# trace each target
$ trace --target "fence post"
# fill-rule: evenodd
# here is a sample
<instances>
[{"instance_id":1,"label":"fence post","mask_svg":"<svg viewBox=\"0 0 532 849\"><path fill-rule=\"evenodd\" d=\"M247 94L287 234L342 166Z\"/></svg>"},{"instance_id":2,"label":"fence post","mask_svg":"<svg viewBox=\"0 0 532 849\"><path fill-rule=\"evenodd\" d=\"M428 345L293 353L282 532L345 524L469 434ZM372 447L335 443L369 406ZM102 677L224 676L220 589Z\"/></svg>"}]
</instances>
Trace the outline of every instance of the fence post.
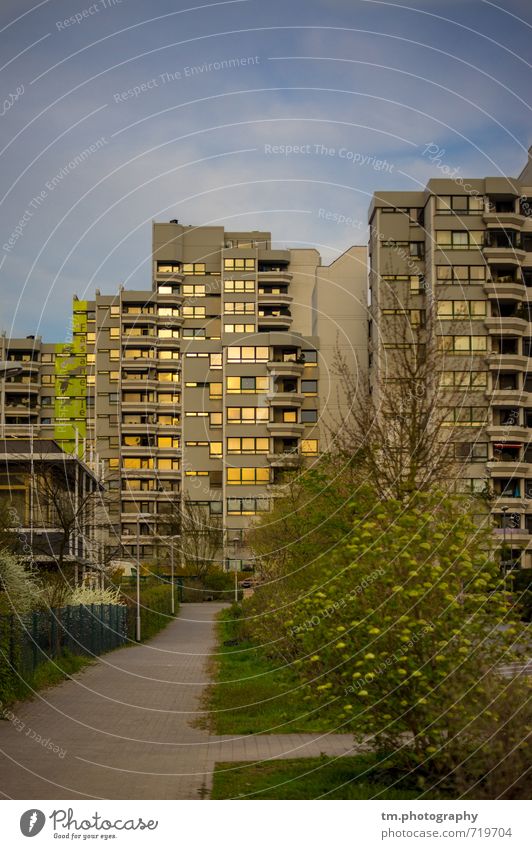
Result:
<instances>
[{"instance_id":1,"label":"fence post","mask_svg":"<svg viewBox=\"0 0 532 849\"><path fill-rule=\"evenodd\" d=\"M38 618L39 614L35 611L32 611L32 628L31 632L32 638L32 672L35 671L38 664L38 647L37 643L38 639L38 633L37 628Z\"/></svg>"}]
</instances>

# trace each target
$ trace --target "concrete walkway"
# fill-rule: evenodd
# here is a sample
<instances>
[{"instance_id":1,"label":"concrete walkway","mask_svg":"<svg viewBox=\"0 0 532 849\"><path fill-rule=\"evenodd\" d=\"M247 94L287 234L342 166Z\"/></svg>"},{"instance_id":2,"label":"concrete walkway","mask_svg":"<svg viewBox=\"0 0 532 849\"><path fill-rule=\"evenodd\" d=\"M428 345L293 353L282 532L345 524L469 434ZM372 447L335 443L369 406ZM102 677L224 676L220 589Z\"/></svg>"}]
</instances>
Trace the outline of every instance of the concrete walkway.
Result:
<instances>
[{"instance_id":1,"label":"concrete walkway","mask_svg":"<svg viewBox=\"0 0 532 849\"><path fill-rule=\"evenodd\" d=\"M179 617L149 643L115 651L97 659L97 663L57 687L40 693L34 700L15 707L10 721L0 721L0 792L4 797L18 799L208 799L216 761L247 761L321 755L345 755L354 752L352 735L263 735L215 737L193 726L208 681L207 662L215 646L214 620L222 605L215 603L182 605Z\"/></svg>"}]
</instances>

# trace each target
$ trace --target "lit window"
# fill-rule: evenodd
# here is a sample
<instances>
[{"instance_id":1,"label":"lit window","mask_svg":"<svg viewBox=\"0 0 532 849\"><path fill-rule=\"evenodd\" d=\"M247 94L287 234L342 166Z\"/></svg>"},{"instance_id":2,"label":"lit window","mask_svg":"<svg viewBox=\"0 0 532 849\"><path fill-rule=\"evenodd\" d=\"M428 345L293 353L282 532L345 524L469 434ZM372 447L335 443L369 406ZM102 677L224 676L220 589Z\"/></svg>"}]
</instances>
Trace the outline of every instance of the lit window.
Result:
<instances>
[{"instance_id":1,"label":"lit window","mask_svg":"<svg viewBox=\"0 0 532 849\"><path fill-rule=\"evenodd\" d=\"M230 393L237 393L242 394L264 392L268 391L268 377L264 376L252 376L248 377L232 376L226 378L227 392Z\"/></svg>"},{"instance_id":2,"label":"lit window","mask_svg":"<svg viewBox=\"0 0 532 849\"><path fill-rule=\"evenodd\" d=\"M213 428L222 427L223 423L223 418L221 412L209 412L210 426Z\"/></svg>"},{"instance_id":3,"label":"lit window","mask_svg":"<svg viewBox=\"0 0 532 849\"><path fill-rule=\"evenodd\" d=\"M255 280L241 280L235 279L233 280L224 280L224 291L229 293L250 292L255 292Z\"/></svg>"},{"instance_id":4,"label":"lit window","mask_svg":"<svg viewBox=\"0 0 532 849\"><path fill-rule=\"evenodd\" d=\"M211 442L209 448L209 452L211 457L218 457L222 456L222 442Z\"/></svg>"},{"instance_id":5,"label":"lit window","mask_svg":"<svg viewBox=\"0 0 532 849\"><path fill-rule=\"evenodd\" d=\"M227 483L230 485L259 485L269 483L270 479L270 472L269 468L227 468Z\"/></svg>"},{"instance_id":6,"label":"lit window","mask_svg":"<svg viewBox=\"0 0 532 849\"><path fill-rule=\"evenodd\" d=\"M255 259L251 258L224 258L224 269L230 271L238 270L243 271L243 270L250 271L255 270Z\"/></svg>"},{"instance_id":7,"label":"lit window","mask_svg":"<svg viewBox=\"0 0 532 849\"><path fill-rule=\"evenodd\" d=\"M224 332L229 334L234 333L253 333L255 330L255 324L224 324Z\"/></svg>"},{"instance_id":8,"label":"lit window","mask_svg":"<svg viewBox=\"0 0 532 849\"><path fill-rule=\"evenodd\" d=\"M301 442L301 453L307 455L318 455L318 439L303 439Z\"/></svg>"}]
</instances>

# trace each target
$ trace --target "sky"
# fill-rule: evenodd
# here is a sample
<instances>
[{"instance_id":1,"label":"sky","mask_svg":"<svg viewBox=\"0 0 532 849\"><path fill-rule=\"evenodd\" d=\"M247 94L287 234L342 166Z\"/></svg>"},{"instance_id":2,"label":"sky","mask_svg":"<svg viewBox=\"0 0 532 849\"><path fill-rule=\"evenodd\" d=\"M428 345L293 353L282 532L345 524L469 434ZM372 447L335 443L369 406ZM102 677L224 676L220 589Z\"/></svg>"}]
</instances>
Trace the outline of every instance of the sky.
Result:
<instances>
[{"instance_id":1,"label":"sky","mask_svg":"<svg viewBox=\"0 0 532 849\"><path fill-rule=\"evenodd\" d=\"M530 91L532 4L529 0L299 0L150 0L40 0L2 0L0 15L2 92L0 96L0 329L11 335L40 335L47 341L62 341L69 336L72 296L91 298L96 288L110 295L121 285L135 289L151 289L151 222L174 219L197 226L214 224L235 230L270 230L277 246L317 247L326 264L352 245L367 242L367 210L374 190L417 190L447 167L464 177L520 174L532 139Z\"/></svg>"}]
</instances>

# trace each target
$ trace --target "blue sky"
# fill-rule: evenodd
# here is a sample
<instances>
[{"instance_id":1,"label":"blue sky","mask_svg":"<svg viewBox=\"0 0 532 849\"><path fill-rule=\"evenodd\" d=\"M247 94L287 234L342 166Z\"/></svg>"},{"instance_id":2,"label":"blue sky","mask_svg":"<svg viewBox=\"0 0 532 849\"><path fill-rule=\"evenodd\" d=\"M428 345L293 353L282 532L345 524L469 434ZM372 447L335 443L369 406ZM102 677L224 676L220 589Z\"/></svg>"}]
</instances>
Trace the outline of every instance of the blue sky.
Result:
<instances>
[{"instance_id":1,"label":"blue sky","mask_svg":"<svg viewBox=\"0 0 532 849\"><path fill-rule=\"evenodd\" d=\"M90 297L96 288L111 293L122 283L129 288L150 288L151 220L177 219L195 225L218 223L233 229L270 229L277 244L318 247L327 262L351 245L365 243L367 210L373 190L418 188L439 171L424 152L428 144L439 145L440 161L464 175L519 174L532 138L529 96L532 55L532 7L529 0L403 0L267 0L231 0L209 3L198 0L95 0L2 1L0 24L3 63L0 114L1 151L0 328L17 335L38 334L57 342L67 336L72 294ZM353 220L348 225L324 220L324 210Z\"/></svg>"}]
</instances>

